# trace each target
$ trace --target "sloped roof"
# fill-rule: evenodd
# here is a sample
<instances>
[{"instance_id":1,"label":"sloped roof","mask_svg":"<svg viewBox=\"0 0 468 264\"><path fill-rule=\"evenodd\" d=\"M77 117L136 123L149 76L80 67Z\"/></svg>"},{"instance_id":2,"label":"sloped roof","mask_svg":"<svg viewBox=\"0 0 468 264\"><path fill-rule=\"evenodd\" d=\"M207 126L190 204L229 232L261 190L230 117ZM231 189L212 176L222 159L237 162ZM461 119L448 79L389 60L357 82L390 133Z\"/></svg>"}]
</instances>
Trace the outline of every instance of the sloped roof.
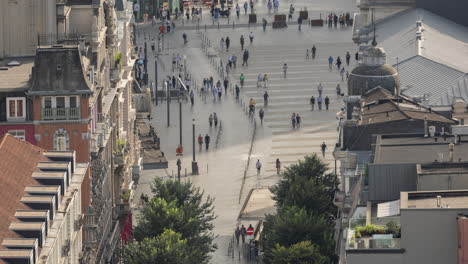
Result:
<instances>
[{"instance_id":1,"label":"sloped roof","mask_svg":"<svg viewBox=\"0 0 468 264\"><path fill-rule=\"evenodd\" d=\"M29 90L29 94L34 95L47 95L70 94L92 94L91 86L84 73L79 50L76 46L71 47L64 46L56 47L52 46L47 48L37 48L32 75L31 89Z\"/></svg>"},{"instance_id":2,"label":"sloped roof","mask_svg":"<svg viewBox=\"0 0 468 264\"><path fill-rule=\"evenodd\" d=\"M430 105L434 105L447 91L457 83L457 80L464 76L464 73L448 66L440 63L419 55L417 55L399 63L394 67L398 67L399 75L401 83L405 85L402 88L403 94L413 97L422 96L426 93L430 97L428 97Z\"/></svg>"},{"instance_id":3,"label":"sloped roof","mask_svg":"<svg viewBox=\"0 0 468 264\"><path fill-rule=\"evenodd\" d=\"M426 118L429 121L433 121L456 124L456 121L448 118L409 100L402 96L395 96L383 88L378 87L369 91L364 97L363 95L359 125L365 125L395 121L412 119L417 120L422 120Z\"/></svg>"},{"instance_id":4,"label":"sloped roof","mask_svg":"<svg viewBox=\"0 0 468 264\"><path fill-rule=\"evenodd\" d=\"M387 53L387 60L389 64L393 65L400 61L419 55L446 65L463 72L468 72L468 63L466 59L468 55L468 28L463 26L423 9L413 8L402 12L383 20L376 25L377 31L376 39L380 46L384 47ZM417 42L416 37L417 28L416 24L417 21L422 21L422 40Z\"/></svg>"},{"instance_id":5,"label":"sloped roof","mask_svg":"<svg viewBox=\"0 0 468 264\"><path fill-rule=\"evenodd\" d=\"M454 100L460 99L465 100L463 101L468 102L468 74L464 74L461 78L459 78L453 86L449 88L449 90L442 95L442 96L438 98L434 105L438 105L443 106L451 105L456 101Z\"/></svg>"},{"instance_id":6,"label":"sloped roof","mask_svg":"<svg viewBox=\"0 0 468 264\"><path fill-rule=\"evenodd\" d=\"M24 187L31 185L42 185L31 177L32 173L37 170L37 165L39 161L50 161L42 154L46 151L23 140L18 139L8 134L6 134L0 137L0 182L2 183L0 188L0 238L14 238L19 236L14 232L9 230L10 223L16 221L14 215L17 209L28 209L25 205L19 201L24 192Z\"/></svg>"}]
</instances>

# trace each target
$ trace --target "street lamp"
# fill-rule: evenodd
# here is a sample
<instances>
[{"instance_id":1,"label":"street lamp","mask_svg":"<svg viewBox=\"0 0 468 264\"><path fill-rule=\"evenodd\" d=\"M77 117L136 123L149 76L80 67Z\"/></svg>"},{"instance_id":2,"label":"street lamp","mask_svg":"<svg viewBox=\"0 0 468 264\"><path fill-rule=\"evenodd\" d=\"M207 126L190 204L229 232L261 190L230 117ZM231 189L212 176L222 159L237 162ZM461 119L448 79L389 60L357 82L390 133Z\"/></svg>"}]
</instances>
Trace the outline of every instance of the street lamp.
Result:
<instances>
[{"instance_id":1,"label":"street lamp","mask_svg":"<svg viewBox=\"0 0 468 264\"><path fill-rule=\"evenodd\" d=\"M192 141L193 153L192 170L192 175L198 175L199 171L198 169L198 165L196 161L195 142L195 122L194 124L195 120L196 119L192 119Z\"/></svg>"},{"instance_id":2,"label":"street lamp","mask_svg":"<svg viewBox=\"0 0 468 264\"><path fill-rule=\"evenodd\" d=\"M187 77L187 74L186 61L187 58L185 54L183 57L184 61L184 82Z\"/></svg>"},{"instance_id":3,"label":"street lamp","mask_svg":"<svg viewBox=\"0 0 468 264\"><path fill-rule=\"evenodd\" d=\"M179 143L182 147L182 101L180 96L178 97L179 107L179 125L180 129L179 134Z\"/></svg>"}]
</instances>

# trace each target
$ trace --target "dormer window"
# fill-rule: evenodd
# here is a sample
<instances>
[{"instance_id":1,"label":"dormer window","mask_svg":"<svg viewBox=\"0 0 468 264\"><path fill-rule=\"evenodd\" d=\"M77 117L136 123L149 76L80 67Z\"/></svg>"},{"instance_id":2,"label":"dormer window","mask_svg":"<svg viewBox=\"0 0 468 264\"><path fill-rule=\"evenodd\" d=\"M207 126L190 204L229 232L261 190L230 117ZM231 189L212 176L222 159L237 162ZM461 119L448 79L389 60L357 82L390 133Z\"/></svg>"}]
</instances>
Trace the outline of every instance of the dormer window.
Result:
<instances>
[{"instance_id":1,"label":"dormer window","mask_svg":"<svg viewBox=\"0 0 468 264\"><path fill-rule=\"evenodd\" d=\"M10 97L8 98L7 99L7 118L9 121L12 120L25 120L26 116L26 101L24 97Z\"/></svg>"}]
</instances>

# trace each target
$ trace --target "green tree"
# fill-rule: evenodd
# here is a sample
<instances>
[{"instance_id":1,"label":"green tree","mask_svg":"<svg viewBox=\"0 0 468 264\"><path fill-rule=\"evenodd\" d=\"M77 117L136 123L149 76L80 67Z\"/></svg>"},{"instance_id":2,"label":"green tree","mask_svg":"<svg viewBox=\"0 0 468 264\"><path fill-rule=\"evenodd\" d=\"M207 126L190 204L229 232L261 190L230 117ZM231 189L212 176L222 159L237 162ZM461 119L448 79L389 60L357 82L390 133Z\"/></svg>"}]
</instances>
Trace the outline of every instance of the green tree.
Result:
<instances>
[{"instance_id":1,"label":"green tree","mask_svg":"<svg viewBox=\"0 0 468 264\"><path fill-rule=\"evenodd\" d=\"M192 253L186 239L182 239L182 235L167 228L163 233L155 237L150 238L146 238L141 241L136 241L129 244L123 249L123 257L124 263L129 264L167 263L191 264Z\"/></svg>"},{"instance_id":2,"label":"green tree","mask_svg":"<svg viewBox=\"0 0 468 264\"><path fill-rule=\"evenodd\" d=\"M334 194L339 183L337 177L333 174L327 173L328 167L316 154L310 156L306 156L304 160L300 160L297 164L292 165L286 169L278 183L270 188L273 194L273 198L277 203L278 209L288 206L297 206L305 209L309 212L319 215L324 214L331 222L335 218L337 210L333 202Z\"/></svg>"},{"instance_id":3,"label":"green tree","mask_svg":"<svg viewBox=\"0 0 468 264\"><path fill-rule=\"evenodd\" d=\"M293 246L287 247L281 246L277 243L271 252L272 258L271 264L294 264L298 263L305 264L323 264L327 263L327 258L321 255L318 248L309 241L304 241L291 245Z\"/></svg>"},{"instance_id":4,"label":"green tree","mask_svg":"<svg viewBox=\"0 0 468 264\"><path fill-rule=\"evenodd\" d=\"M137 225L134 231L134 236L137 241L142 241L146 238L155 237L163 233L165 229L171 229L182 235L182 238L186 239L191 250L193 263L207 263L209 260L209 253L214 251L216 247L213 243L214 236L212 232L214 216L213 199L209 197L203 198L203 193L190 182L182 182L169 180L167 181L156 179L152 187L154 196L145 206L139 215Z\"/></svg>"},{"instance_id":5,"label":"green tree","mask_svg":"<svg viewBox=\"0 0 468 264\"><path fill-rule=\"evenodd\" d=\"M265 259L266 263L274 263L275 257L272 250L278 245L285 247L289 247L297 243L304 241L309 241L318 247L319 251L329 263L335 260L334 250L333 227L326 218L326 217L309 213L304 208L294 207L285 207L276 215L271 215L267 216L263 230L265 251Z\"/></svg>"}]
</instances>

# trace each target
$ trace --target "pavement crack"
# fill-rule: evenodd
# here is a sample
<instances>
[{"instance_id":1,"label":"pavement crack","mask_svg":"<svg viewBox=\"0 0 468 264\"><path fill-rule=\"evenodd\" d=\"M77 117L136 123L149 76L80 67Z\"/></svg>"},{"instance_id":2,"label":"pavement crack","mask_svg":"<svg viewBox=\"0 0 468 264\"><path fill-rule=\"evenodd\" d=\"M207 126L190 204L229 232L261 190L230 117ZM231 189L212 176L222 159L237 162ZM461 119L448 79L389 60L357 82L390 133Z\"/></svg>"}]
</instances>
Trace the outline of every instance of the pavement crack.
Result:
<instances>
[{"instance_id":1,"label":"pavement crack","mask_svg":"<svg viewBox=\"0 0 468 264\"><path fill-rule=\"evenodd\" d=\"M240 204L245 183L247 177L247 173L250 163L251 156L255 139L257 126L256 120L254 117L254 125L251 142L250 144L249 155L248 153L247 163L245 168L241 186L238 199L238 203Z\"/></svg>"}]
</instances>

